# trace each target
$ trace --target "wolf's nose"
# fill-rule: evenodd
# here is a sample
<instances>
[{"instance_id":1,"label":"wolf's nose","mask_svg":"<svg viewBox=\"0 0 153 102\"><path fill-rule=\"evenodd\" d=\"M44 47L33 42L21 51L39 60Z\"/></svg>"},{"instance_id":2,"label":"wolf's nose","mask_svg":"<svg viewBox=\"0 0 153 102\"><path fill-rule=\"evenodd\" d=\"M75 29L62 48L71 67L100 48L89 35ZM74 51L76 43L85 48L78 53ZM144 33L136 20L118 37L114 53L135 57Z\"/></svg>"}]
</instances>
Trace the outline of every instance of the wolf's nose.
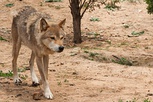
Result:
<instances>
[{"instance_id":1,"label":"wolf's nose","mask_svg":"<svg viewBox=\"0 0 153 102\"><path fill-rule=\"evenodd\" d=\"M64 50L64 47L62 46L60 46L59 49L60 52Z\"/></svg>"}]
</instances>

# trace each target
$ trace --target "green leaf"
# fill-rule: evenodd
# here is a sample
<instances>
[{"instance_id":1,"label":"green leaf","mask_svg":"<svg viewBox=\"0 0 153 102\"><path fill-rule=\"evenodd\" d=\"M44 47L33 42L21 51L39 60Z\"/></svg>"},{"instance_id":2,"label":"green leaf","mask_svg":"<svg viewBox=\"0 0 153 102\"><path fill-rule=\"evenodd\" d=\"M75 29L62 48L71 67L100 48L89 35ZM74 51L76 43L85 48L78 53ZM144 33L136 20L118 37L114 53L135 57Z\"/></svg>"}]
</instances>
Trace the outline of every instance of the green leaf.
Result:
<instances>
[{"instance_id":1,"label":"green leaf","mask_svg":"<svg viewBox=\"0 0 153 102\"><path fill-rule=\"evenodd\" d=\"M5 6L7 7L11 7L15 5L12 3L7 4Z\"/></svg>"},{"instance_id":2,"label":"green leaf","mask_svg":"<svg viewBox=\"0 0 153 102\"><path fill-rule=\"evenodd\" d=\"M137 32L133 31L131 34L134 36L139 36L145 33L143 32L145 31Z\"/></svg>"}]
</instances>

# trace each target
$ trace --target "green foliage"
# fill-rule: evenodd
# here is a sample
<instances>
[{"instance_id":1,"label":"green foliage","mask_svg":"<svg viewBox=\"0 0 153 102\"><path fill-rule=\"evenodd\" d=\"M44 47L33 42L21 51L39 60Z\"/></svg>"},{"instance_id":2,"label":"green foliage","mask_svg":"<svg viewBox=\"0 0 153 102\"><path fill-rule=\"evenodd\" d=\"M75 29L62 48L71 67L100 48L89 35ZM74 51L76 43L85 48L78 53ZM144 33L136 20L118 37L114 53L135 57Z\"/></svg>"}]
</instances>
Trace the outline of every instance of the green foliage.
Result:
<instances>
[{"instance_id":1,"label":"green foliage","mask_svg":"<svg viewBox=\"0 0 153 102\"><path fill-rule=\"evenodd\" d=\"M143 32L145 31L137 32L133 31L131 34L134 36L139 36L145 33Z\"/></svg>"},{"instance_id":2,"label":"green foliage","mask_svg":"<svg viewBox=\"0 0 153 102\"><path fill-rule=\"evenodd\" d=\"M15 5L12 3L7 4L5 6L7 7L11 7Z\"/></svg>"},{"instance_id":3,"label":"green foliage","mask_svg":"<svg viewBox=\"0 0 153 102\"><path fill-rule=\"evenodd\" d=\"M96 53L90 52L89 55L89 57L94 57L100 54Z\"/></svg>"},{"instance_id":4,"label":"green foliage","mask_svg":"<svg viewBox=\"0 0 153 102\"><path fill-rule=\"evenodd\" d=\"M100 21L99 18L93 17L89 19L91 20L89 21Z\"/></svg>"},{"instance_id":5,"label":"green foliage","mask_svg":"<svg viewBox=\"0 0 153 102\"><path fill-rule=\"evenodd\" d=\"M104 3L105 7L105 9L111 10L114 11L115 9L119 10L121 8L115 4L120 2L120 0L112 0L108 3Z\"/></svg>"},{"instance_id":6,"label":"green foliage","mask_svg":"<svg viewBox=\"0 0 153 102\"><path fill-rule=\"evenodd\" d=\"M64 82L69 82L69 80L65 79Z\"/></svg>"},{"instance_id":7,"label":"green foliage","mask_svg":"<svg viewBox=\"0 0 153 102\"><path fill-rule=\"evenodd\" d=\"M127 1L131 3L136 3L141 1L139 0L119 0L122 1Z\"/></svg>"},{"instance_id":8,"label":"green foliage","mask_svg":"<svg viewBox=\"0 0 153 102\"><path fill-rule=\"evenodd\" d=\"M58 87L59 86L63 85L62 84L61 81L57 82Z\"/></svg>"},{"instance_id":9,"label":"green foliage","mask_svg":"<svg viewBox=\"0 0 153 102\"><path fill-rule=\"evenodd\" d=\"M19 74L19 76L21 79L25 80L29 77L28 76L23 74ZM18 72L20 72L21 73L26 71L26 68L18 68Z\"/></svg>"},{"instance_id":10,"label":"green foliage","mask_svg":"<svg viewBox=\"0 0 153 102\"><path fill-rule=\"evenodd\" d=\"M100 38L100 34L97 32L87 32L86 35L89 36L87 37L91 39Z\"/></svg>"},{"instance_id":11,"label":"green foliage","mask_svg":"<svg viewBox=\"0 0 153 102\"><path fill-rule=\"evenodd\" d=\"M90 52L86 50L83 52L85 53L89 56L84 56L84 58L94 61L96 61L103 62L108 60L108 58L104 57L102 54L94 52Z\"/></svg>"},{"instance_id":12,"label":"green foliage","mask_svg":"<svg viewBox=\"0 0 153 102\"><path fill-rule=\"evenodd\" d=\"M103 8L113 11L115 10L113 9L119 8L115 5L107 5Z\"/></svg>"},{"instance_id":13,"label":"green foliage","mask_svg":"<svg viewBox=\"0 0 153 102\"><path fill-rule=\"evenodd\" d=\"M9 71L5 73L1 70L0 71L0 77L6 77L4 78L12 77L13 76L13 72L9 70ZM27 80L25 79L29 77L27 75L19 74L19 77L24 80ZM25 72L25 68L21 68L23 69L18 69L18 72Z\"/></svg>"},{"instance_id":14,"label":"green foliage","mask_svg":"<svg viewBox=\"0 0 153 102\"><path fill-rule=\"evenodd\" d=\"M121 99L119 99L118 102L123 102L123 100Z\"/></svg>"},{"instance_id":15,"label":"green foliage","mask_svg":"<svg viewBox=\"0 0 153 102\"><path fill-rule=\"evenodd\" d=\"M115 59L112 60L112 62L117 63L123 65L133 66L132 65L132 63L128 60L127 59L122 57L120 58L114 55L113 56Z\"/></svg>"},{"instance_id":16,"label":"green foliage","mask_svg":"<svg viewBox=\"0 0 153 102\"><path fill-rule=\"evenodd\" d=\"M55 9L61 9L61 7L59 6L55 6Z\"/></svg>"},{"instance_id":17,"label":"green foliage","mask_svg":"<svg viewBox=\"0 0 153 102\"><path fill-rule=\"evenodd\" d=\"M145 0L148 5L147 8L149 14L152 14L153 12L153 0Z\"/></svg>"},{"instance_id":18,"label":"green foliage","mask_svg":"<svg viewBox=\"0 0 153 102\"><path fill-rule=\"evenodd\" d=\"M144 102L152 102L148 99L145 99Z\"/></svg>"},{"instance_id":19,"label":"green foliage","mask_svg":"<svg viewBox=\"0 0 153 102\"><path fill-rule=\"evenodd\" d=\"M29 77L27 75L19 74L19 77L24 80L25 80Z\"/></svg>"},{"instance_id":20,"label":"green foliage","mask_svg":"<svg viewBox=\"0 0 153 102\"><path fill-rule=\"evenodd\" d=\"M0 72L0 77L6 77L4 78L11 77L13 76L13 72L11 71L6 72L8 73L4 73L1 69Z\"/></svg>"},{"instance_id":21,"label":"green foliage","mask_svg":"<svg viewBox=\"0 0 153 102\"><path fill-rule=\"evenodd\" d=\"M26 68L18 68L18 72L25 72L26 70Z\"/></svg>"},{"instance_id":22,"label":"green foliage","mask_svg":"<svg viewBox=\"0 0 153 102\"><path fill-rule=\"evenodd\" d=\"M137 99L134 98L133 100L125 101L124 101L121 99L118 100L118 102L138 102ZM140 102L152 102L148 99L149 98L145 99L142 101Z\"/></svg>"},{"instance_id":23,"label":"green foliage","mask_svg":"<svg viewBox=\"0 0 153 102\"><path fill-rule=\"evenodd\" d=\"M128 37L137 37L144 34L146 32L142 31L139 32L133 31L130 36L129 34Z\"/></svg>"},{"instance_id":24,"label":"green foliage","mask_svg":"<svg viewBox=\"0 0 153 102\"><path fill-rule=\"evenodd\" d=\"M0 41L7 41L7 40L0 36Z\"/></svg>"}]
</instances>

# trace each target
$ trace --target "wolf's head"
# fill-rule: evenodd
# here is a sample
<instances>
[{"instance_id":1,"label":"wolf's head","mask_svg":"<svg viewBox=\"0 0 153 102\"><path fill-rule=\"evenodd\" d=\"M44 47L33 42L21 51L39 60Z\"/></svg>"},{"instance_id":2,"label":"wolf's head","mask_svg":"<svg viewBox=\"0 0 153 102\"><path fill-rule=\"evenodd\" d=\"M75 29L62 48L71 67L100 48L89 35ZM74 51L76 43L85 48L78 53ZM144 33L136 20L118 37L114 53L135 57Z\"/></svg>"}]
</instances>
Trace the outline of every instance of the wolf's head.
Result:
<instances>
[{"instance_id":1,"label":"wolf's head","mask_svg":"<svg viewBox=\"0 0 153 102\"><path fill-rule=\"evenodd\" d=\"M63 41L65 34L64 30L64 26L66 21L66 19L62 20L60 23L53 25L48 25L48 24L44 18L43 17L40 21L40 29L42 33L43 31L43 34L41 38L42 43L49 49L52 51L57 52L62 52L64 50Z\"/></svg>"}]
</instances>

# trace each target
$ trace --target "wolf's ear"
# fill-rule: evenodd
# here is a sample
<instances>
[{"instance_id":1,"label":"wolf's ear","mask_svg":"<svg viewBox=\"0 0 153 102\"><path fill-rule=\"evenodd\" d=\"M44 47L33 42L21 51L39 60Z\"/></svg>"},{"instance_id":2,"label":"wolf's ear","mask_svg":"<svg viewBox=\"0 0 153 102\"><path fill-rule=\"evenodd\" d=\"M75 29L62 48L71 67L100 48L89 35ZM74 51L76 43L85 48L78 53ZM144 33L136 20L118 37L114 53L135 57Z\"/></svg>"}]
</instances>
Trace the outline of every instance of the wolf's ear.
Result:
<instances>
[{"instance_id":1,"label":"wolf's ear","mask_svg":"<svg viewBox=\"0 0 153 102\"><path fill-rule=\"evenodd\" d=\"M66 20L65 18L64 20L63 20L59 23L59 27L63 29L64 29L65 24Z\"/></svg>"},{"instance_id":2,"label":"wolf's ear","mask_svg":"<svg viewBox=\"0 0 153 102\"><path fill-rule=\"evenodd\" d=\"M49 26L45 19L43 17L40 21L40 28L41 32L44 31L46 31Z\"/></svg>"}]
</instances>

